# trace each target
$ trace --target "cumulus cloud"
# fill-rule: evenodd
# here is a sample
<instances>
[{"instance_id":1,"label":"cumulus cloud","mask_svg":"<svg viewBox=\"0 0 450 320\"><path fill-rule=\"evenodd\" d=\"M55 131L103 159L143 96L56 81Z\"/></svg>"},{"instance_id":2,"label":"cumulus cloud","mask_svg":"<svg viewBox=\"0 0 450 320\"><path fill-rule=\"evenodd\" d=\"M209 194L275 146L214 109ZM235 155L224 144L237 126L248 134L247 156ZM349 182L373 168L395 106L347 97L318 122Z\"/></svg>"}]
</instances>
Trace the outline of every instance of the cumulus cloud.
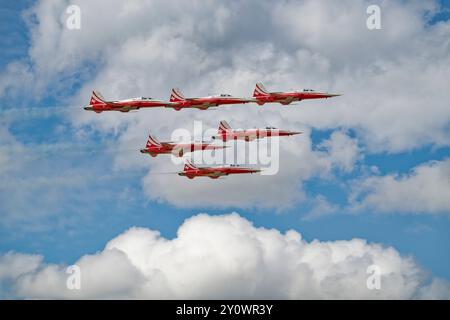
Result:
<instances>
[{"instance_id":1,"label":"cumulus cloud","mask_svg":"<svg viewBox=\"0 0 450 320\"><path fill-rule=\"evenodd\" d=\"M379 212L397 212L439 214L448 214L450 211L450 199L448 195L450 194L450 159L446 159L441 161L434 161L417 166L409 173L402 175L394 174L382 176L374 176L355 182L352 193L350 197L350 201L354 210L361 210L372 209Z\"/></svg>"},{"instance_id":2,"label":"cumulus cloud","mask_svg":"<svg viewBox=\"0 0 450 320\"><path fill-rule=\"evenodd\" d=\"M448 301L450 294L450 282L444 279L433 279L431 283L420 290L419 295L420 298L429 300L434 299L447 299Z\"/></svg>"},{"instance_id":3,"label":"cumulus cloud","mask_svg":"<svg viewBox=\"0 0 450 320\"><path fill-rule=\"evenodd\" d=\"M43 262L43 257L38 255L24 254L12 252L8 252L0 256L0 298L13 298L14 296L10 286L15 283L20 276L24 275L29 274L36 271Z\"/></svg>"},{"instance_id":4,"label":"cumulus cloud","mask_svg":"<svg viewBox=\"0 0 450 320\"><path fill-rule=\"evenodd\" d=\"M195 299L230 298L341 299L345 298L396 299L448 297L449 287L445 281L435 279L429 284L424 272L411 257L401 256L394 248L368 243L363 239L323 242L317 240L306 242L297 231L291 230L283 234L275 229L257 228L249 221L235 213L220 216L201 214L187 219L180 227L175 238L170 240L160 236L158 231L141 228L132 228L108 242L103 251L81 257L76 263L81 269L81 290L69 290L66 286L68 275L65 266L41 263L41 258L13 253L8 253L0 259L0 276L11 268L11 261L21 266L30 259L34 262L17 271L11 288L16 296L27 298L190 298ZM369 290L366 284L368 276L367 267L377 265L381 273L381 290Z\"/></svg>"},{"instance_id":5,"label":"cumulus cloud","mask_svg":"<svg viewBox=\"0 0 450 320\"><path fill-rule=\"evenodd\" d=\"M356 139L353 139L344 133L339 131L336 131L331 134L330 139L324 141L317 147L327 149L330 158L334 159L335 163L337 167L345 172L349 172L353 170L355 162L361 159L361 151L358 146Z\"/></svg>"},{"instance_id":6,"label":"cumulus cloud","mask_svg":"<svg viewBox=\"0 0 450 320\"><path fill-rule=\"evenodd\" d=\"M42 257L38 255L21 254L21 253L9 252L0 256L0 282L9 279L16 279L22 275L29 273L36 270L42 263Z\"/></svg>"},{"instance_id":7,"label":"cumulus cloud","mask_svg":"<svg viewBox=\"0 0 450 320\"><path fill-rule=\"evenodd\" d=\"M334 214L339 211L339 206L335 205L331 203L322 195L319 195L310 201L312 205L312 209L301 219L306 220L310 220L318 218L324 216Z\"/></svg>"}]
</instances>

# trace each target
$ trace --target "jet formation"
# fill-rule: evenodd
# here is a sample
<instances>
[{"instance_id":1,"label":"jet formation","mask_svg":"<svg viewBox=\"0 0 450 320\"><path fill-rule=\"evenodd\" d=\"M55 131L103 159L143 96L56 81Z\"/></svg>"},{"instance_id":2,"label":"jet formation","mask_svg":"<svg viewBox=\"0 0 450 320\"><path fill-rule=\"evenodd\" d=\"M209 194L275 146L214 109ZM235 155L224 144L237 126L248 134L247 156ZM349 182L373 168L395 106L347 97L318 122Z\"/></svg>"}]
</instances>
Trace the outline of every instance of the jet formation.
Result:
<instances>
[{"instance_id":1,"label":"jet formation","mask_svg":"<svg viewBox=\"0 0 450 320\"><path fill-rule=\"evenodd\" d=\"M282 105L287 105L304 100L317 99L327 99L341 95L306 89L298 91L276 92L269 92L260 81L255 87L252 97L235 97L229 94L223 94L201 97L194 97L186 98L180 89L173 88L168 102L148 97L140 97L121 100L107 100L97 91L93 91L90 100L89 105L84 107L85 110L100 113L110 111L128 112L140 109L162 107L179 111L183 109L193 109L206 110L224 105L255 103L262 106L268 103L278 103ZM170 141L160 142L150 134L144 149L139 152L155 157L162 154L171 154L178 157L182 157L187 153L199 151L223 149L228 147L213 144L214 140L225 142L232 140L242 140L248 142L259 139L274 137L283 137L297 135L303 132L283 130L272 127L268 127L261 129L234 129L223 119L219 124L217 135L212 136L213 142L195 142L179 143ZM185 159L184 169L176 174L192 179L196 177L208 177L212 179L217 179L221 177L236 174L247 174L260 173L260 169L231 165L208 167L204 166L200 167Z\"/></svg>"},{"instance_id":2,"label":"jet formation","mask_svg":"<svg viewBox=\"0 0 450 320\"><path fill-rule=\"evenodd\" d=\"M229 94L222 94L202 97L190 98L186 98L179 89L173 88L168 102L148 97L141 97L119 100L108 101L99 92L94 90L91 96L89 105L84 107L85 110L100 113L107 111L113 111L128 112L132 110L138 110L142 108L150 108L159 107L170 108L177 111L185 109L192 109L207 110L212 107L217 107L223 105L240 104L255 103L262 106L267 103L279 103L283 105L288 105L294 102L313 99L327 99L341 95L321 92L310 89L304 89L300 91L280 92L268 92L262 83L257 83L254 90L253 97L235 97Z\"/></svg>"}]
</instances>

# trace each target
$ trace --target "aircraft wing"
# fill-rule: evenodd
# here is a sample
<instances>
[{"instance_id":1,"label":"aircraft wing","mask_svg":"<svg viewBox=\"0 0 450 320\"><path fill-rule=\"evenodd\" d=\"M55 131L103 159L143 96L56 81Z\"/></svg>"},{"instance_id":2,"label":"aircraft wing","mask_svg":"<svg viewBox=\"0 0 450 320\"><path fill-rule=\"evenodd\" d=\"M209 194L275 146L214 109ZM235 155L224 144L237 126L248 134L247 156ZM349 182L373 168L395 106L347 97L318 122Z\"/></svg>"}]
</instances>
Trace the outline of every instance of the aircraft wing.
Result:
<instances>
[{"instance_id":1,"label":"aircraft wing","mask_svg":"<svg viewBox=\"0 0 450 320\"><path fill-rule=\"evenodd\" d=\"M112 107L113 105L114 109L116 109L120 111L127 111L136 110L139 108L132 106L122 105L112 104Z\"/></svg>"},{"instance_id":2,"label":"aircraft wing","mask_svg":"<svg viewBox=\"0 0 450 320\"><path fill-rule=\"evenodd\" d=\"M160 143L163 147L168 148L173 146L173 143L169 142L160 142Z\"/></svg>"},{"instance_id":3,"label":"aircraft wing","mask_svg":"<svg viewBox=\"0 0 450 320\"><path fill-rule=\"evenodd\" d=\"M290 98L286 98L283 102L282 100L282 103L287 104L289 104L293 102L294 100L294 98L292 97L288 97Z\"/></svg>"},{"instance_id":4,"label":"aircraft wing","mask_svg":"<svg viewBox=\"0 0 450 320\"><path fill-rule=\"evenodd\" d=\"M200 106L204 107L208 107L214 105L214 104L210 102L206 102L202 101L202 98L185 98L186 101L193 102L198 102Z\"/></svg>"},{"instance_id":5,"label":"aircraft wing","mask_svg":"<svg viewBox=\"0 0 450 320\"><path fill-rule=\"evenodd\" d=\"M214 104L210 104L206 103L207 104L203 104L194 106L195 108L204 109L202 110L207 109L214 107L216 107L218 106Z\"/></svg>"},{"instance_id":6,"label":"aircraft wing","mask_svg":"<svg viewBox=\"0 0 450 320\"><path fill-rule=\"evenodd\" d=\"M224 172L220 171L213 171L209 173L208 176L213 177L220 177L226 175Z\"/></svg>"},{"instance_id":7,"label":"aircraft wing","mask_svg":"<svg viewBox=\"0 0 450 320\"><path fill-rule=\"evenodd\" d=\"M164 106L165 107L170 108L177 107L178 105L178 103L172 102L166 102Z\"/></svg>"}]
</instances>

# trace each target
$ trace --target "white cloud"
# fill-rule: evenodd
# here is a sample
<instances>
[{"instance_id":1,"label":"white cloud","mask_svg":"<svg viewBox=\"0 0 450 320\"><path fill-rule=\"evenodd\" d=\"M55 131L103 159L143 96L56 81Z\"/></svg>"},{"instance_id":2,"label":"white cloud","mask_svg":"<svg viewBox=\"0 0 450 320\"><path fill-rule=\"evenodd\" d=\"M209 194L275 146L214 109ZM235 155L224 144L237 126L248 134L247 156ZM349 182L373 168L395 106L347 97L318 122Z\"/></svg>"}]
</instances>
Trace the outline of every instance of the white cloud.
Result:
<instances>
[{"instance_id":1,"label":"white cloud","mask_svg":"<svg viewBox=\"0 0 450 320\"><path fill-rule=\"evenodd\" d=\"M310 201L312 204L312 208L307 214L303 216L302 220L310 220L318 218L323 216L330 215L335 213L339 210L339 206L335 205L331 203L322 195L319 195Z\"/></svg>"},{"instance_id":2,"label":"white cloud","mask_svg":"<svg viewBox=\"0 0 450 320\"><path fill-rule=\"evenodd\" d=\"M331 134L330 139L323 142L317 147L321 148L328 149L329 157L333 159L337 167L341 169L345 172L349 172L353 170L355 162L361 159L361 151L357 144L357 140L350 137L344 133L339 131L336 131Z\"/></svg>"},{"instance_id":3,"label":"white cloud","mask_svg":"<svg viewBox=\"0 0 450 320\"><path fill-rule=\"evenodd\" d=\"M197 215L188 219L180 226L176 238L169 240L160 236L159 232L142 228L132 228L108 242L104 250L96 254L83 256L76 263L81 269L81 290L67 290L66 285L67 274L64 266L33 263L17 276L12 286L13 293L19 297L30 298L189 298L195 299L232 298L340 299L344 298L359 299L398 299L448 297L448 284L436 278L428 287L424 271L409 257L403 257L394 249L368 243L363 239L323 242L316 240L309 242L303 240L298 232L291 230L283 234L274 229L257 228L236 213L222 216ZM367 267L375 264L381 269L381 290L370 290L366 288ZM29 256L10 253L0 260L0 269L9 268L11 259L25 264Z\"/></svg>"},{"instance_id":4,"label":"white cloud","mask_svg":"<svg viewBox=\"0 0 450 320\"><path fill-rule=\"evenodd\" d=\"M419 298L422 299L432 300L433 299L443 299L448 300L450 296L450 282L444 279L433 279L431 283L427 286L421 289L419 293Z\"/></svg>"},{"instance_id":5,"label":"white cloud","mask_svg":"<svg viewBox=\"0 0 450 320\"><path fill-rule=\"evenodd\" d=\"M399 175L374 176L355 182L350 199L351 204L354 210L361 210L372 209L379 212L396 212L417 213L440 214L448 214L450 211L450 158L442 161L435 161L419 165L413 169L409 174Z\"/></svg>"},{"instance_id":6,"label":"white cloud","mask_svg":"<svg viewBox=\"0 0 450 320\"><path fill-rule=\"evenodd\" d=\"M34 255L24 254L12 252L8 252L0 256L0 281L9 280L14 280L18 278L22 275L35 271L42 263L42 257L38 255Z\"/></svg>"}]
</instances>

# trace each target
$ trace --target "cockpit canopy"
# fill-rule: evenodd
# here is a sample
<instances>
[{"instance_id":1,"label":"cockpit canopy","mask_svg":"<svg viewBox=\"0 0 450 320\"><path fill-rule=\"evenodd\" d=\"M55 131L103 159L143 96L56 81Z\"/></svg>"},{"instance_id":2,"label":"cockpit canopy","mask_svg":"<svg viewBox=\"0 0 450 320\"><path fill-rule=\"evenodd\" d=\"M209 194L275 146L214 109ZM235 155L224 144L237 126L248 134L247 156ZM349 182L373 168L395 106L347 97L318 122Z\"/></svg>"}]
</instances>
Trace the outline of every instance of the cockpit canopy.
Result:
<instances>
[{"instance_id":1,"label":"cockpit canopy","mask_svg":"<svg viewBox=\"0 0 450 320\"><path fill-rule=\"evenodd\" d=\"M276 129L278 128L275 127L266 127L266 129L273 129L271 130Z\"/></svg>"},{"instance_id":2,"label":"cockpit canopy","mask_svg":"<svg viewBox=\"0 0 450 320\"><path fill-rule=\"evenodd\" d=\"M153 98L147 97L134 97L136 98L132 98L128 100L135 101L146 101L153 100Z\"/></svg>"},{"instance_id":3,"label":"cockpit canopy","mask_svg":"<svg viewBox=\"0 0 450 320\"><path fill-rule=\"evenodd\" d=\"M304 92L313 92L316 90L310 89L303 89Z\"/></svg>"},{"instance_id":4,"label":"cockpit canopy","mask_svg":"<svg viewBox=\"0 0 450 320\"><path fill-rule=\"evenodd\" d=\"M221 94L218 96L223 97L233 97L229 94Z\"/></svg>"}]
</instances>

